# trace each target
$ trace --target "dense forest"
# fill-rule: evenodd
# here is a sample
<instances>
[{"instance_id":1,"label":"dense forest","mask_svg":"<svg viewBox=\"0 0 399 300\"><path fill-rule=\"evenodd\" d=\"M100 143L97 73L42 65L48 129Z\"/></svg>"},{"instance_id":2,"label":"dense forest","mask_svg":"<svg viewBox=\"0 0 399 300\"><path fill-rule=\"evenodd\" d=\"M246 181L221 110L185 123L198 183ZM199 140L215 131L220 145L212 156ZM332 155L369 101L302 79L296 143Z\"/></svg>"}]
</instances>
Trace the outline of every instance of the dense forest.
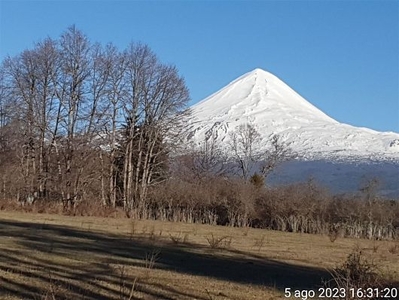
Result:
<instances>
[{"instance_id":1,"label":"dense forest","mask_svg":"<svg viewBox=\"0 0 399 300\"><path fill-rule=\"evenodd\" d=\"M62 213L90 215L121 210L129 217L239 226L253 226L278 230L309 233L328 233L332 238L337 235L374 238L398 238L399 226L399 203L391 199L381 199L375 193L377 181L373 180L359 188L359 192L351 195L332 195L314 180L306 180L302 183L272 188L267 186L267 177L279 163L295 156L275 135L267 144L264 153L259 156L253 152L253 145L257 140L256 128L249 124L236 129L231 138L231 157L227 156L210 134L202 146L194 148L184 142L185 125L191 113L188 108L189 92L184 80L173 65L163 64L147 45L134 42L121 51L111 44L103 45L91 42L84 33L72 25L56 40L47 38L14 57L7 57L0 65L0 192L1 210L13 206L26 209L53 210ZM251 171L257 162L258 169L255 174Z\"/></svg>"}]
</instances>

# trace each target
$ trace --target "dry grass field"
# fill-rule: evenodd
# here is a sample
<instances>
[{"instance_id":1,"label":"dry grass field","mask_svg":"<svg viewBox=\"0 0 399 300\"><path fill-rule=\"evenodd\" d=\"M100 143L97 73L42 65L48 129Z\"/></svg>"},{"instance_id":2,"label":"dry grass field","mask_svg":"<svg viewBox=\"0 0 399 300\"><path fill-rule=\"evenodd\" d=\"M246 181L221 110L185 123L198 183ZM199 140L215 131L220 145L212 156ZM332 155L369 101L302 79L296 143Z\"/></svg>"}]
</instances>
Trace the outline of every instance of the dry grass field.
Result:
<instances>
[{"instance_id":1,"label":"dry grass field","mask_svg":"<svg viewBox=\"0 0 399 300\"><path fill-rule=\"evenodd\" d=\"M201 299L205 300L228 299L284 299L284 289L288 287L299 290L316 289L332 277L328 270L342 264L350 253L355 249L361 250L367 258L378 266L380 272L391 280L399 280L399 246L397 242L360 240L339 238L333 243L327 236L287 233L248 228L234 228L214 226L112 218L80 217L71 217L59 215L33 214L10 212L0 212L0 299L139 299Z\"/></svg>"}]
</instances>

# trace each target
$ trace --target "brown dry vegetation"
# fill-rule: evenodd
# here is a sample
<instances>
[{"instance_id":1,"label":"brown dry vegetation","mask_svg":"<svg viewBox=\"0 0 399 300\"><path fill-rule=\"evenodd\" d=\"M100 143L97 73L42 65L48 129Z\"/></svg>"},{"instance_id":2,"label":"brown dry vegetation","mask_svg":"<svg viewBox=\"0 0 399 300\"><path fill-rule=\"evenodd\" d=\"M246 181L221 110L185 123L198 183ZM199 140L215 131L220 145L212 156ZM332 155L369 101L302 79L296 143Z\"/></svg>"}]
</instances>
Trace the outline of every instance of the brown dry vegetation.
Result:
<instances>
[{"instance_id":1,"label":"brown dry vegetation","mask_svg":"<svg viewBox=\"0 0 399 300\"><path fill-rule=\"evenodd\" d=\"M281 232L261 229L224 227L207 225L111 218L85 217L9 212L1 212L0 217L0 299L281 299L284 288L303 289L318 288L331 277L330 270L342 263L354 249L359 250L371 261L377 265L379 273L392 284L399 283L399 254L392 250L398 242L339 238L333 244L327 236ZM221 240L216 246L211 243Z\"/></svg>"},{"instance_id":2,"label":"brown dry vegetation","mask_svg":"<svg viewBox=\"0 0 399 300\"><path fill-rule=\"evenodd\" d=\"M399 201L378 197L378 181L373 179L363 186L353 195L336 196L331 194L313 180L275 188L266 187L268 177L278 164L297 156L277 134L263 141L254 124L241 124L230 134L231 142L226 150L218 140L216 132L209 131L200 146L187 144L190 111L187 107L189 96L188 90L176 67L162 63L147 45L133 43L121 51L114 46L94 43L75 26L71 26L55 40L46 39L13 57L7 57L0 65L0 210L11 209L85 216L107 216L120 208L129 217L140 219L263 228L291 232L329 234L332 241L339 236L391 240L398 238L399 222Z\"/></svg>"},{"instance_id":3,"label":"brown dry vegetation","mask_svg":"<svg viewBox=\"0 0 399 300\"><path fill-rule=\"evenodd\" d=\"M13 299L161 299L258 299L280 297L284 287L303 289L320 286L331 277L330 270L346 260L354 247L377 262L383 283L396 282L398 273L399 201L378 197L378 180L370 180L352 195L332 195L314 180L273 188L266 185L268 176L279 163L296 156L276 135L268 141L261 141L255 127L250 124L240 126L232 133L231 156L222 150L214 133L210 133L199 148L187 146L183 137L190 111L186 109L189 99L188 89L175 66L162 64L149 47L143 44L131 44L122 51L111 45L103 46L93 42L73 25L56 40L47 39L35 44L33 48L3 61L0 66L0 223L1 236L0 277L1 296Z\"/></svg>"}]
</instances>

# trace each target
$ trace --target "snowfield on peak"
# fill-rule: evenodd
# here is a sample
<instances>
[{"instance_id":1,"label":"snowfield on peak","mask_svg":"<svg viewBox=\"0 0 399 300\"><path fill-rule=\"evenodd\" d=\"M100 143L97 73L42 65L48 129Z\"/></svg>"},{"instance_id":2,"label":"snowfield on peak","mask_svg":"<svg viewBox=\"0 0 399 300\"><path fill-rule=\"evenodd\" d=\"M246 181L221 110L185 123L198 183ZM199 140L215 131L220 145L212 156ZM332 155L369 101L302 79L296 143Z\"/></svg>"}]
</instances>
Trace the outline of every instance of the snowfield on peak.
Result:
<instances>
[{"instance_id":1,"label":"snowfield on peak","mask_svg":"<svg viewBox=\"0 0 399 300\"><path fill-rule=\"evenodd\" d=\"M237 126L247 123L254 125L264 141L269 140L271 135L278 134L302 159L362 160L366 159L379 160L399 161L399 134L392 132L378 132L370 129L357 127L337 122L303 98L275 75L260 69L256 69L238 78L217 92L191 107L192 111L192 117L188 125L189 133L187 137L188 142L192 142L196 145L203 143L205 139L213 134L226 150L231 133Z\"/></svg>"}]
</instances>

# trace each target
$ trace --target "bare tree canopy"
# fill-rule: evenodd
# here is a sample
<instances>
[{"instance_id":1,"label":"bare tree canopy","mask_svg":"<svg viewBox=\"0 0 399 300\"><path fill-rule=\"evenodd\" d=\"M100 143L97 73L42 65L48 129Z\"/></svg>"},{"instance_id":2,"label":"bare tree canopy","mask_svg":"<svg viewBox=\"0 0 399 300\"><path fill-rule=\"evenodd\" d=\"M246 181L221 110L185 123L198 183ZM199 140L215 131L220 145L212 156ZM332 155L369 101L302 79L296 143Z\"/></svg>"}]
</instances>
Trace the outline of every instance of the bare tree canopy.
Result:
<instances>
[{"instance_id":1,"label":"bare tree canopy","mask_svg":"<svg viewBox=\"0 0 399 300\"><path fill-rule=\"evenodd\" d=\"M270 173L281 163L294 157L294 153L287 144L282 141L281 137L277 134L272 135L270 140L266 141L262 140L261 136L254 125L246 123L238 126L230 135L229 147L234 159L238 166L240 174L244 180L248 180L250 176L257 172L261 174L265 180Z\"/></svg>"},{"instance_id":2,"label":"bare tree canopy","mask_svg":"<svg viewBox=\"0 0 399 300\"><path fill-rule=\"evenodd\" d=\"M122 52L111 44L104 46L90 41L88 37L74 26L70 26L57 40L45 39L17 56L5 58L0 67L0 162L12 164L2 174L3 196L20 199L43 199L62 200L66 207L72 208L83 199L97 197L105 205L117 206L118 200L127 210L140 209L149 187L167 176L167 156L175 142L174 137L179 134L189 97L189 93L184 80L175 66L163 64L146 44L132 43Z\"/></svg>"}]
</instances>

